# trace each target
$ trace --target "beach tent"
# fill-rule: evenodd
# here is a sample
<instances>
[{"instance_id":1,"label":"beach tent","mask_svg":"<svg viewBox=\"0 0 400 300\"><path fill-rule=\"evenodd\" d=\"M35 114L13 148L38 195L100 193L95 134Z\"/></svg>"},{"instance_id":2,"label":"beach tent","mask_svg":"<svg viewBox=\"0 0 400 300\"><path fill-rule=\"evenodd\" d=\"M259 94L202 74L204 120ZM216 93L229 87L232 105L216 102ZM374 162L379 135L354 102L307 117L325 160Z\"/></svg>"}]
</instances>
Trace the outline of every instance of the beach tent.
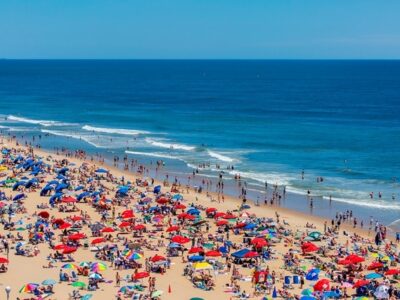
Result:
<instances>
[{"instance_id":1,"label":"beach tent","mask_svg":"<svg viewBox=\"0 0 400 300\"><path fill-rule=\"evenodd\" d=\"M245 248L231 254L233 257L238 258L245 258L245 256L249 251L250 253L250 250Z\"/></svg>"}]
</instances>

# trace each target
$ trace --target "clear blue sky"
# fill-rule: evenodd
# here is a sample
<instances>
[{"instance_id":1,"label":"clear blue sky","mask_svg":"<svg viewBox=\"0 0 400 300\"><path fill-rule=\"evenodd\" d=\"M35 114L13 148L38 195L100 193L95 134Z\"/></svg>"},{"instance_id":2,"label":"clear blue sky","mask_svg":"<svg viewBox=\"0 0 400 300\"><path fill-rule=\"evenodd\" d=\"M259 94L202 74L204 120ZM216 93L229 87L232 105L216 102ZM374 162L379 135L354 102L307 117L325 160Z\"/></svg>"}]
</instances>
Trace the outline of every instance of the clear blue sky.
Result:
<instances>
[{"instance_id":1,"label":"clear blue sky","mask_svg":"<svg viewBox=\"0 0 400 300\"><path fill-rule=\"evenodd\" d=\"M0 0L0 57L7 58L222 58L315 58L400 58L400 0L286 0L137 0Z\"/></svg>"}]
</instances>

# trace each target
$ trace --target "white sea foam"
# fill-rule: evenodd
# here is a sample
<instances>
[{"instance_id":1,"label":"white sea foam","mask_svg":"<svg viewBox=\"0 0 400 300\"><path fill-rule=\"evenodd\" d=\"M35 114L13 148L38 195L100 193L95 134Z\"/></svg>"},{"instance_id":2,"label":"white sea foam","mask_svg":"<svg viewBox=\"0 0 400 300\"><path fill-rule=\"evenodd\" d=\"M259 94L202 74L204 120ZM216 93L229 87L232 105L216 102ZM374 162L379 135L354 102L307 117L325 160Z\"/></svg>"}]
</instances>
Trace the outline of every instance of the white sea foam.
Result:
<instances>
[{"instance_id":1,"label":"white sea foam","mask_svg":"<svg viewBox=\"0 0 400 300\"><path fill-rule=\"evenodd\" d=\"M183 144L171 143L164 139L158 139L146 138L145 141L149 144L153 146L158 147L170 149L176 149L180 150L191 151L195 150L195 148L196 147Z\"/></svg>"},{"instance_id":2,"label":"white sea foam","mask_svg":"<svg viewBox=\"0 0 400 300\"><path fill-rule=\"evenodd\" d=\"M162 153L154 152L146 152L132 151L126 150L125 153L129 154L145 156L155 157L162 158L172 159L179 160L183 160L183 159L179 157L166 154Z\"/></svg>"},{"instance_id":3,"label":"white sea foam","mask_svg":"<svg viewBox=\"0 0 400 300\"><path fill-rule=\"evenodd\" d=\"M69 132L59 131L42 129L41 132L46 133L57 136L67 137L76 139L84 141L93 146L97 148L105 148L109 147L107 145L103 146L98 144L93 141L94 139L89 136L81 135Z\"/></svg>"},{"instance_id":4,"label":"white sea foam","mask_svg":"<svg viewBox=\"0 0 400 300\"><path fill-rule=\"evenodd\" d=\"M128 129L108 128L94 127L89 125L85 125L81 128L84 130L93 132L106 133L114 134L127 135L133 135L146 134L150 132L145 131L136 130Z\"/></svg>"},{"instance_id":5,"label":"white sea foam","mask_svg":"<svg viewBox=\"0 0 400 300\"><path fill-rule=\"evenodd\" d=\"M208 155L221 161L226 162L234 162L235 160L235 159L225 155L209 150L207 150Z\"/></svg>"},{"instance_id":6,"label":"white sea foam","mask_svg":"<svg viewBox=\"0 0 400 300\"><path fill-rule=\"evenodd\" d=\"M13 115L10 115L6 118L9 120L17 122L27 123L40 125L45 127L54 126L70 126L75 125L77 124L70 123L66 123L57 121L49 120L36 120L22 117L18 117Z\"/></svg>"}]
</instances>

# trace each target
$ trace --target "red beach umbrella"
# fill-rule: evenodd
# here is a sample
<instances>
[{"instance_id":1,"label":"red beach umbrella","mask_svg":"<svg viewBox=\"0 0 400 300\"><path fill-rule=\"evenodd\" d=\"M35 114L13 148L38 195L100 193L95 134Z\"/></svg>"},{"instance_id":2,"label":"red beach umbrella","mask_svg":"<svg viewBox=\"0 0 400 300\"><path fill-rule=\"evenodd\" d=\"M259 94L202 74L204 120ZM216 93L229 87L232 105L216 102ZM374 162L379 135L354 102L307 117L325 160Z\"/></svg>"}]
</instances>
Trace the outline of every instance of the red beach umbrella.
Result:
<instances>
[{"instance_id":1,"label":"red beach umbrella","mask_svg":"<svg viewBox=\"0 0 400 300\"><path fill-rule=\"evenodd\" d=\"M164 197L161 197L155 201L160 204L165 204L169 202L169 199L168 199Z\"/></svg>"},{"instance_id":2,"label":"red beach umbrella","mask_svg":"<svg viewBox=\"0 0 400 300\"><path fill-rule=\"evenodd\" d=\"M74 252L78 249L76 247L72 247L66 246L63 250L63 254L69 254Z\"/></svg>"},{"instance_id":3,"label":"red beach umbrella","mask_svg":"<svg viewBox=\"0 0 400 300\"><path fill-rule=\"evenodd\" d=\"M242 228L246 226L247 224L243 222L241 223L239 223L235 225L235 228Z\"/></svg>"},{"instance_id":4,"label":"red beach umbrella","mask_svg":"<svg viewBox=\"0 0 400 300\"><path fill-rule=\"evenodd\" d=\"M356 288L364 286L369 284L370 282L369 280L365 280L361 279L354 283L353 288Z\"/></svg>"},{"instance_id":5,"label":"red beach umbrella","mask_svg":"<svg viewBox=\"0 0 400 300\"><path fill-rule=\"evenodd\" d=\"M183 204L177 204L173 207L176 209L184 209L187 207Z\"/></svg>"},{"instance_id":6,"label":"red beach umbrella","mask_svg":"<svg viewBox=\"0 0 400 300\"><path fill-rule=\"evenodd\" d=\"M187 252L190 254L192 254L202 252L204 251L202 247L193 247Z\"/></svg>"},{"instance_id":7,"label":"red beach umbrella","mask_svg":"<svg viewBox=\"0 0 400 300\"><path fill-rule=\"evenodd\" d=\"M81 216L74 216L70 219L74 222L79 221L83 219Z\"/></svg>"},{"instance_id":8,"label":"red beach umbrella","mask_svg":"<svg viewBox=\"0 0 400 300\"><path fill-rule=\"evenodd\" d=\"M364 262L365 260L364 258L354 254L350 254L352 255L348 255L346 258L346 260L349 260L353 262L353 264Z\"/></svg>"},{"instance_id":9,"label":"red beach umbrella","mask_svg":"<svg viewBox=\"0 0 400 300\"><path fill-rule=\"evenodd\" d=\"M340 265L351 265L354 263L350 260L346 259L341 259L343 260L339 260L338 263Z\"/></svg>"},{"instance_id":10,"label":"red beach umbrella","mask_svg":"<svg viewBox=\"0 0 400 300\"><path fill-rule=\"evenodd\" d=\"M151 275L147 272L139 272L134 275L134 279L142 279L150 276Z\"/></svg>"},{"instance_id":11,"label":"red beach umbrella","mask_svg":"<svg viewBox=\"0 0 400 300\"><path fill-rule=\"evenodd\" d=\"M238 217L232 214L226 214L222 217L225 219L235 219Z\"/></svg>"},{"instance_id":12,"label":"red beach umbrella","mask_svg":"<svg viewBox=\"0 0 400 300\"><path fill-rule=\"evenodd\" d=\"M306 253L315 252L319 250L319 247L314 244L310 242L305 242L307 243L304 243L301 247L304 253Z\"/></svg>"},{"instance_id":13,"label":"red beach umbrella","mask_svg":"<svg viewBox=\"0 0 400 300\"><path fill-rule=\"evenodd\" d=\"M224 226L228 224L228 221L226 220L221 220L217 221L216 225L219 226Z\"/></svg>"},{"instance_id":14,"label":"red beach umbrella","mask_svg":"<svg viewBox=\"0 0 400 300\"><path fill-rule=\"evenodd\" d=\"M171 241L179 244L184 244L189 242L190 240L189 238L178 235L173 237L172 237Z\"/></svg>"},{"instance_id":15,"label":"red beach umbrella","mask_svg":"<svg viewBox=\"0 0 400 300\"><path fill-rule=\"evenodd\" d=\"M214 250L211 250L205 253L205 255L209 257L220 257L221 255L222 254L218 251Z\"/></svg>"},{"instance_id":16,"label":"red beach umbrella","mask_svg":"<svg viewBox=\"0 0 400 300\"><path fill-rule=\"evenodd\" d=\"M120 228L129 227L131 226L131 223L129 222L124 222L126 221L122 222L121 222L119 226Z\"/></svg>"},{"instance_id":17,"label":"red beach umbrella","mask_svg":"<svg viewBox=\"0 0 400 300\"><path fill-rule=\"evenodd\" d=\"M87 237L86 236L86 235L82 233L74 233L76 234L72 234L68 236L68 239L71 240L79 240Z\"/></svg>"},{"instance_id":18,"label":"red beach umbrella","mask_svg":"<svg viewBox=\"0 0 400 300\"><path fill-rule=\"evenodd\" d=\"M105 228L101 229L101 232L106 233L110 233L116 231L112 228L110 227L103 227Z\"/></svg>"},{"instance_id":19,"label":"red beach umbrella","mask_svg":"<svg viewBox=\"0 0 400 300\"><path fill-rule=\"evenodd\" d=\"M91 241L92 246L93 245L101 243L106 242L105 238L97 238Z\"/></svg>"},{"instance_id":20,"label":"red beach umbrella","mask_svg":"<svg viewBox=\"0 0 400 300\"><path fill-rule=\"evenodd\" d=\"M125 219L134 218L135 216L133 212L133 210L124 210L126 211L122 212L121 217Z\"/></svg>"},{"instance_id":21,"label":"red beach umbrella","mask_svg":"<svg viewBox=\"0 0 400 300\"><path fill-rule=\"evenodd\" d=\"M178 226L171 226L165 230L167 231L165 232L170 232L179 231L180 229L180 227Z\"/></svg>"},{"instance_id":22,"label":"red beach umbrella","mask_svg":"<svg viewBox=\"0 0 400 300\"><path fill-rule=\"evenodd\" d=\"M379 269L383 267L384 266L383 263L377 262L373 262L366 268L369 270Z\"/></svg>"},{"instance_id":23,"label":"red beach umbrella","mask_svg":"<svg viewBox=\"0 0 400 300\"><path fill-rule=\"evenodd\" d=\"M63 250L66 246L67 248L67 246L63 244L59 244L55 246L54 245L53 250Z\"/></svg>"},{"instance_id":24,"label":"red beach umbrella","mask_svg":"<svg viewBox=\"0 0 400 300\"><path fill-rule=\"evenodd\" d=\"M73 203L77 202L77 199L70 196L69 196L62 198L61 202L62 201L64 203Z\"/></svg>"},{"instance_id":25,"label":"red beach umbrella","mask_svg":"<svg viewBox=\"0 0 400 300\"><path fill-rule=\"evenodd\" d=\"M258 248L260 248L264 247L268 245L268 242L263 238L256 238L258 237L255 238L250 242Z\"/></svg>"},{"instance_id":26,"label":"red beach umbrella","mask_svg":"<svg viewBox=\"0 0 400 300\"><path fill-rule=\"evenodd\" d=\"M132 228L133 230L138 231L146 229L146 226L143 224L138 224L136 225Z\"/></svg>"},{"instance_id":27,"label":"red beach umbrella","mask_svg":"<svg viewBox=\"0 0 400 300\"><path fill-rule=\"evenodd\" d=\"M207 213L205 214L208 214L212 212L216 212L217 210L217 208L212 207L208 207L210 208L207 208L205 212Z\"/></svg>"},{"instance_id":28,"label":"red beach umbrella","mask_svg":"<svg viewBox=\"0 0 400 300\"><path fill-rule=\"evenodd\" d=\"M59 229L66 229L72 226L73 225L67 222L65 222L59 226Z\"/></svg>"},{"instance_id":29,"label":"red beach umbrella","mask_svg":"<svg viewBox=\"0 0 400 300\"><path fill-rule=\"evenodd\" d=\"M60 225L64 223L65 221L62 219L59 218L57 219L52 220L52 223L55 224Z\"/></svg>"},{"instance_id":30,"label":"red beach umbrella","mask_svg":"<svg viewBox=\"0 0 400 300\"><path fill-rule=\"evenodd\" d=\"M224 212L217 212L214 216L215 220L216 219L220 218L226 215L225 214Z\"/></svg>"},{"instance_id":31,"label":"red beach umbrella","mask_svg":"<svg viewBox=\"0 0 400 300\"><path fill-rule=\"evenodd\" d=\"M156 255L154 256L150 259L152 262L166 261L166 258L162 256L158 255Z\"/></svg>"},{"instance_id":32,"label":"red beach umbrella","mask_svg":"<svg viewBox=\"0 0 400 300\"><path fill-rule=\"evenodd\" d=\"M314 291L325 291L329 289L330 289L330 281L327 279L322 279L318 281L314 286Z\"/></svg>"},{"instance_id":33,"label":"red beach umbrella","mask_svg":"<svg viewBox=\"0 0 400 300\"><path fill-rule=\"evenodd\" d=\"M400 274L400 269L390 269L386 271L385 274L386 275L395 275Z\"/></svg>"},{"instance_id":34,"label":"red beach umbrella","mask_svg":"<svg viewBox=\"0 0 400 300\"><path fill-rule=\"evenodd\" d=\"M42 211L38 213L38 217L39 216L43 218L48 219L50 215L47 211Z\"/></svg>"}]
</instances>

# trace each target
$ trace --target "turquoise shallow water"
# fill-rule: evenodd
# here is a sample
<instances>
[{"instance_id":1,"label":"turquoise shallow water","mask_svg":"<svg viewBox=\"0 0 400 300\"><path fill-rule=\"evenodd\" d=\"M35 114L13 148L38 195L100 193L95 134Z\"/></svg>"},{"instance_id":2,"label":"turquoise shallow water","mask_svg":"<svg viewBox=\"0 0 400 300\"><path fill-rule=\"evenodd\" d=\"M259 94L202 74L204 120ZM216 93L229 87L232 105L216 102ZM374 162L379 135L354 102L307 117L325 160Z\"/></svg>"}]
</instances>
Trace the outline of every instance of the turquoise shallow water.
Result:
<instances>
[{"instance_id":1,"label":"turquoise shallow water","mask_svg":"<svg viewBox=\"0 0 400 300\"><path fill-rule=\"evenodd\" d=\"M210 178L216 177L215 163L223 168L234 164L235 170L226 171L227 178L239 173L248 183L255 198L263 189L264 183L284 185L297 199L309 189L320 202L321 210L325 209L329 195L338 209L357 208L367 215L374 213L393 221L400 219L400 117L400 61L17 61L1 60L0 65L0 129L5 132L28 135L48 134L50 138L43 142L49 148L66 143L85 148L92 152L101 151L110 155L127 151L129 156L145 161L164 159L173 170L184 177L199 163L210 162L212 167L203 172ZM285 205L299 207L304 206L294 200ZM316 177L324 177L322 184L317 182ZM369 192L374 192L374 199L370 199ZM302 169L306 178L301 179Z\"/></svg>"}]
</instances>

